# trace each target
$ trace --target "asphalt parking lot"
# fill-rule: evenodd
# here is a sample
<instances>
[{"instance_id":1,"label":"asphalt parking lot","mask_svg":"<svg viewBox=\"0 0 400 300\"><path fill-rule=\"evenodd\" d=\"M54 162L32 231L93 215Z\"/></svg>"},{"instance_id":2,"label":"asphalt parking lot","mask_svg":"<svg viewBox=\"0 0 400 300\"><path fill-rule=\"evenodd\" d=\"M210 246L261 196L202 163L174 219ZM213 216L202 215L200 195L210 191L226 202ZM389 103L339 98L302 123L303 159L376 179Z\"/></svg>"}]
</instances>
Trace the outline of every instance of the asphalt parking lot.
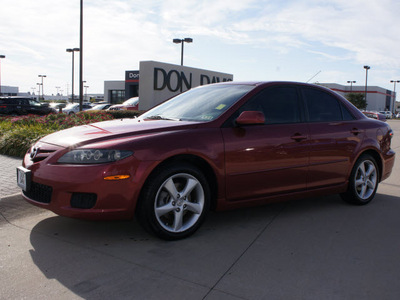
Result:
<instances>
[{"instance_id":1,"label":"asphalt parking lot","mask_svg":"<svg viewBox=\"0 0 400 300\"><path fill-rule=\"evenodd\" d=\"M394 131L392 147L398 153L392 176L380 184L376 198L368 205L359 207L344 203L338 195L314 198L234 211L212 213L197 233L188 239L174 242L165 242L145 233L136 221L106 222L91 222L64 218L25 203L15 185L15 167L20 164L18 159L0 156L1 169L0 202L0 299L208 299L400 299L400 120L388 121Z\"/></svg>"}]
</instances>

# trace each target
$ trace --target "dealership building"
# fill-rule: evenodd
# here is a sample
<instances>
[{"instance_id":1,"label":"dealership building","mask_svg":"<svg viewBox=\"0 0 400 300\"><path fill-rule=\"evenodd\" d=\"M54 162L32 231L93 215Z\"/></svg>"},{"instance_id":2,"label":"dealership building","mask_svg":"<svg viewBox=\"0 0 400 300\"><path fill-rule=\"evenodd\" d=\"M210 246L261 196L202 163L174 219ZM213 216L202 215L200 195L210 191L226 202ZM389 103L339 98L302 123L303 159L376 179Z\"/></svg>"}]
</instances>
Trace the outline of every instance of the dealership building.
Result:
<instances>
[{"instance_id":1,"label":"dealership building","mask_svg":"<svg viewBox=\"0 0 400 300\"><path fill-rule=\"evenodd\" d=\"M396 112L396 95L393 91L389 90L376 86L367 86L367 111L387 111ZM351 85L347 86L333 83L319 83L319 85L326 87L344 96L349 93L365 94L365 86L359 86Z\"/></svg>"},{"instance_id":2,"label":"dealership building","mask_svg":"<svg viewBox=\"0 0 400 300\"><path fill-rule=\"evenodd\" d=\"M139 70L125 71L125 80L117 81L104 81L104 101L114 104L119 103L127 99L138 96L140 100L139 105L139 110L147 110L156 105L178 94L195 87L211 83L224 82L233 80L233 75L219 72L176 65L153 61L142 61L139 66Z\"/></svg>"}]
</instances>

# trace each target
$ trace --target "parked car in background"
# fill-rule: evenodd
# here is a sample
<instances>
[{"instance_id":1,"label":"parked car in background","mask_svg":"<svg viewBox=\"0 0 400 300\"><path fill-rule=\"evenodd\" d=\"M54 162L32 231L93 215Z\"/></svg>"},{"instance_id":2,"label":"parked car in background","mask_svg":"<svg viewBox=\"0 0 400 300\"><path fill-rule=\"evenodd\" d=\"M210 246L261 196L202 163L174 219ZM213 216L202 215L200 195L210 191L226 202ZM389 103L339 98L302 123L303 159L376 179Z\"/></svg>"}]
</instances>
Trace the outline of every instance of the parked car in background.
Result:
<instances>
[{"instance_id":1,"label":"parked car in background","mask_svg":"<svg viewBox=\"0 0 400 300\"><path fill-rule=\"evenodd\" d=\"M63 113L70 114L68 115L74 114L80 111L80 104L78 103L70 103L63 109L62 110ZM93 107L89 104L84 103L83 105L82 103L82 110L84 111L92 108Z\"/></svg>"},{"instance_id":2,"label":"parked car in background","mask_svg":"<svg viewBox=\"0 0 400 300\"><path fill-rule=\"evenodd\" d=\"M392 119L392 113L389 111L379 111L379 113L385 115L386 119Z\"/></svg>"},{"instance_id":3,"label":"parked car in background","mask_svg":"<svg viewBox=\"0 0 400 300\"><path fill-rule=\"evenodd\" d=\"M35 98L24 97L20 97L16 96L17 97L0 97L0 114L14 114L19 115L34 114L43 115L51 113L56 112L56 110L50 107L48 103L41 103Z\"/></svg>"},{"instance_id":4,"label":"parked car in background","mask_svg":"<svg viewBox=\"0 0 400 300\"><path fill-rule=\"evenodd\" d=\"M104 104L98 104L89 109L90 110L104 110L108 109L111 105L112 104L106 103Z\"/></svg>"},{"instance_id":5,"label":"parked car in background","mask_svg":"<svg viewBox=\"0 0 400 300\"><path fill-rule=\"evenodd\" d=\"M400 118L400 113L397 113L396 118Z\"/></svg>"},{"instance_id":6,"label":"parked car in background","mask_svg":"<svg viewBox=\"0 0 400 300\"><path fill-rule=\"evenodd\" d=\"M368 204L374 197L379 183L390 176L395 160L395 153L391 148L392 131L389 124L368 118L342 96L328 89L311 84L288 82L257 82L251 83L229 82L207 85L191 89L157 106L135 119L121 119L75 127L48 135L34 144L24 157L22 167L17 168L17 181L23 192L23 197L30 203L68 217L103 220L131 218L136 215L144 228L164 239L173 240L188 237L200 227L210 209L223 210L264 204L272 202L339 193L346 202L358 205Z\"/></svg>"},{"instance_id":7,"label":"parked car in background","mask_svg":"<svg viewBox=\"0 0 400 300\"><path fill-rule=\"evenodd\" d=\"M58 112L60 111L58 110L65 108L67 104L62 102L53 102L49 103L49 106L54 109Z\"/></svg>"},{"instance_id":8,"label":"parked car in background","mask_svg":"<svg viewBox=\"0 0 400 300\"><path fill-rule=\"evenodd\" d=\"M138 110L139 108L139 99L138 97L134 97L127 100L121 104L113 105L109 108L107 109L112 110Z\"/></svg>"},{"instance_id":9,"label":"parked car in background","mask_svg":"<svg viewBox=\"0 0 400 300\"><path fill-rule=\"evenodd\" d=\"M376 112L363 111L362 113L366 116L373 119L379 120L385 122L386 122L386 118L385 114L383 114Z\"/></svg>"}]
</instances>

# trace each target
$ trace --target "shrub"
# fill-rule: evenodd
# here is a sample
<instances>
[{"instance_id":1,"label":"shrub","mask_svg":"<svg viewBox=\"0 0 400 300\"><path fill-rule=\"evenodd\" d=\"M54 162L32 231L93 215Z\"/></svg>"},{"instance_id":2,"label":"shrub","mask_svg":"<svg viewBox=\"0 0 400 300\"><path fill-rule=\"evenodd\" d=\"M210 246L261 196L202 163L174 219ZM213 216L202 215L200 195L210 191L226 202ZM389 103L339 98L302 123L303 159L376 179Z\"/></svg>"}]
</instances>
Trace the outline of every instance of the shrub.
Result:
<instances>
[{"instance_id":1,"label":"shrub","mask_svg":"<svg viewBox=\"0 0 400 300\"><path fill-rule=\"evenodd\" d=\"M42 137L53 132L72 127L82 125L109 120L123 118L133 118L140 115L143 112L119 110L120 111L86 111L71 115L63 113L59 114L51 114L44 116L31 115L23 116L0 116L0 154L23 157L30 146Z\"/></svg>"},{"instance_id":2,"label":"shrub","mask_svg":"<svg viewBox=\"0 0 400 300\"><path fill-rule=\"evenodd\" d=\"M40 124L33 124L18 126L12 126L12 128L4 132L0 137L0 153L9 155L14 156L23 157L24 155L31 145L42 137L50 133L54 132L54 130L45 126L39 123Z\"/></svg>"},{"instance_id":3,"label":"shrub","mask_svg":"<svg viewBox=\"0 0 400 300\"><path fill-rule=\"evenodd\" d=\"M107 112L111 114L114 118L115 119L129 118L133 118L137 117L143 113L143 111L124 110L123 110L108 110Z\"/></svg>"}]
</instances>

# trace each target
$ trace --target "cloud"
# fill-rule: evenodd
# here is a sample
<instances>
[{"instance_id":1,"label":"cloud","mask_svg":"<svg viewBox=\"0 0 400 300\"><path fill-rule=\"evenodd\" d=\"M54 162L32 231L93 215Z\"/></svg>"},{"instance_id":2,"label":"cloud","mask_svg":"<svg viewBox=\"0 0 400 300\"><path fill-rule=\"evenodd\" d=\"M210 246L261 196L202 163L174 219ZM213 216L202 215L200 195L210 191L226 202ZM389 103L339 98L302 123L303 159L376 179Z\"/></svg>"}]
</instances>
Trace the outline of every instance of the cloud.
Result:
<instances>
[{"instance_id":1,"label":"cloud","mask_svg":"<svg viewBox=\"0 0 400 300\"><path fill-rule=\"evenodd\" d=\"M337 78L342 74L349 74L356 65L369 64L381 72L379 78L396 75L400 62L398 51L400 43L396 36L399 26L400 2L392 0L356 0L352 1L336 0L325 1L309 0L276 1L268 0L199 0L144 0L128 1L84 0L84 79L90 87L88 92L102 92L104 80L123 80L125 70L137 69L141 60L157 60L177 64L180 49L171 42L173 38L194 37L194 43L185 56L186 61L212 68L226 66L245 74L250 73L259 78L266 75L259 62L275 58L300 65L302 59L316 63L311 69L318 71L322 61L325 68L335 68L329 71L325 69L321 74L332 74L332 79ZM19 87L23 91L27 91L36 84L38 74L47 74L46 83L49 89L55 91L55 86L63 86L65 91L71 77L71 54L65 52L66 48L79 47L79 1L53 1L3 0L0 12L0 54L8 55L2 66L2 83ZM286 73L287 68L281 63L268 61L282 77L293 78L293 72ZM205 55L210 49L214 49L213 53ZM308 77L300 73L299 78ZM336 65L328 64L336 61Z\"/></svg>"}]
</instances>

